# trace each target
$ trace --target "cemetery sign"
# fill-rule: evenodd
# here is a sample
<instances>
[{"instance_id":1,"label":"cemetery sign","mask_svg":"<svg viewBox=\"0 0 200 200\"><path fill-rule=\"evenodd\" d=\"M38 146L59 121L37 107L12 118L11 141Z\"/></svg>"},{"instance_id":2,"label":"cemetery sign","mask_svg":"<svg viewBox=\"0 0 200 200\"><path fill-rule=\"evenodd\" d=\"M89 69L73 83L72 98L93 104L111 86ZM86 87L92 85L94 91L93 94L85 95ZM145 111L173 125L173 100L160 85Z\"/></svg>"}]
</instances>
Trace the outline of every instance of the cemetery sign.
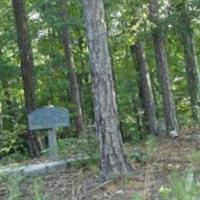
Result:
<instances>
[{"instance_id":1,"label":"cemetery sign","mask_svg":"<svg viewBox=\"0 0 200 200\"><path fill-rule=\"evenodd\" d=\"M57 149L56 132L56 128L63 127L67 127L70 125L69 120L69 112L67 109L58 107L50 106L46 106L46 107L39 109L37 109L28 115L28 120L29 130L35 130L48 129L48 137L49 153L50 159L54 159L57 158Z\"/></svg>"},{"instance_id":2,"label":"cemetery sign","mask_svg":"<svg viewBox=\"0 0 200 200\"><path fill-rule=\"evenodd\" d=\"M56 107L50 106L46 106L46 107L39 109L38 109L34 111L28 115L29 127L30 130L49 129L63 127L67 127L70 125L69 122L69 112L67 109L63 108Z\"/></svg>"}]
</instances>

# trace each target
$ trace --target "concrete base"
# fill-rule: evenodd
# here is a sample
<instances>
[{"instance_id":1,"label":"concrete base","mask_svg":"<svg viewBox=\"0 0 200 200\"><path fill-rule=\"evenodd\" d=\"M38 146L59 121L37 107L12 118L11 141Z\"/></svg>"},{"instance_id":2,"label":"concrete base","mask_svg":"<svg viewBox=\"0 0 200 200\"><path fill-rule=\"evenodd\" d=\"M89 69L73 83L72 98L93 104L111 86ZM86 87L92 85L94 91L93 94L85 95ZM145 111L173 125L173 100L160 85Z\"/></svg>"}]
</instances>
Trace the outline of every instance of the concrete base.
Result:
<instances>
[{"instance_id":1,"label":"concrete base","mask_svg":"<svg viewBox=\"0 0 200 200\"><path fill-rule=\"evenodd\" d=\"M19 175L26 176L31 176L46 175L46 174L55 172L61 169L79 161L85 161L89 159L89 156L80 156L78 157L65 160L54 161L45 163L22 166L12 167L1 167L0 170L0 176L3 175L15 173L18 173Z\"/></svg>"}]
</instances>

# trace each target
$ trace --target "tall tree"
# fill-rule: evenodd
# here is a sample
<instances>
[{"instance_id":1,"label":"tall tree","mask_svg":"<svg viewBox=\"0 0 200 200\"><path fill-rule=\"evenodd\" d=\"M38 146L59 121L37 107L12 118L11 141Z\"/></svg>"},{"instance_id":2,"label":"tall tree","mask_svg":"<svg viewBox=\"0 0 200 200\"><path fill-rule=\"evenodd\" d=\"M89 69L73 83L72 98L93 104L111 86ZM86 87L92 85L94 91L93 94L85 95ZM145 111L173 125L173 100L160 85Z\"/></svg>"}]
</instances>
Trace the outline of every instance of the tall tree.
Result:
<instances>
[{"instance_id":1,"label":"tall tree","mask_svg":"<svg viewBox=\"0 0 200 200\"><path fill-rule=\"evenodd\" d=\"M152 31L155 54L155 58L158 72L159 82L160 80L161 93L163 101L163 107L166 124L166 127L169 134L173 136L177 136L178 134L178 124L176 116L176 112L174 98L172 92L170 80L168 70L168 65L166 52L165 41L165 36L163 22L160 18L159 13L159 4L157 0L150 0L149 10L150 12L150 19L155 25L156 26Z\"/></svg>"},{"instance_id":2,"label":"tall tree","mask_svg":"<svg viewBox=\"0 0 200 200\"><path fill-rule=\"evenodd\" d=\"M2 134L3 128L3 117L2 106L2 102L0 102L0 134ZM1 92L0 94L1 96Z\"/></svg>"},{"instance_id":3,"label":"tall tree","mask_svg":"<svg viewBox=\"0 0 200 200\"><path fill-rule=\"evenodd\" d=\"M141 88L141 90L145 115L147 119L148 129L152 134L157 134L157 122L155 105L153 96L151 84L150 80L150 76L148 70L144 48L144 43L139 40L137 40L135 44L132 47L131 45L131 50L134 58L136 59L137 63L137 69L139 77L139 85Z\"/></svg>"},{"instance_id":4,"label":"tall tree","mask_svg":"<svg viewBox=\"0 0 200 200\"><path fill-rule=\"evenodd\" d=\"M104 6L102 0L83 0L84 9L89 47L92 77L93 97L94 110L96 125L96 130L99 137L100 144L101 162L100 161L102 174L105 178L111 175L117 175L126 173L131 171L131 167L127 162L123 152L122 142L120 129L119 124L118 114L116 100L116 96L113 79L111 59L109 52L107 38L107 28L105 20Z\"/></svg>"},{"instance_id":5,"label":"tall tree","mask_svg":"<svg viewBox=\"0 0 200 200\"><path fill-rule=\"evenodd\" d=\"M12 0L12 4L14 13L15 23L17 34L17 43L18 45L21 64L21 71L22 75L24 92L25 108L26 115L31 112L35 109L35 104L34 83L32 70L33 68L33 59L30 40L29 37L29 33L28 29L27 22L24 5L24 1L22 0ZM30 156L39 156L40 152L39 141L38 143L37 138L35 134L31 131L27 130L27 138L28 148Z\"/></svg>"},{"instance_id":6,"label":"tall tree","mask_svg":"<svg viewBox=\"0 0 200 200\"><path fill-rule=\"evenodd\" d=\"M183 47L184 49L184 54L186 70L187 74L188 90L189 93L192 110L192 116L195 121L198 121L200 112L199 104L200 96L200 81L198 64L196 56L194 40L193 39L193 32L191 26L191 19L189 15L187 6L185 1L183 1L177 5L177 10L179 15L180 29Z\"/></svg>"},{"instance_id":7,"label":"tall tree","mask_svg":"<svg viewBox=\"0 0 200 200\"><path fill-rule=\"evenodd\" d=\"M69 20L68 16L67 7L67 1L65 0L60 0L60 11L61 19L64 23L62 30L61 36L65 53L66 65L68 70L70 82L70 88L71 98L73 103L75 107L75 122L77 133L80 134L84 131L84 120L81 102L81 97L79 84L77 75L76 71L76 67L74 61L72 50L72 41L71 36L67 22Z\"/></svg>"}]
</instances>

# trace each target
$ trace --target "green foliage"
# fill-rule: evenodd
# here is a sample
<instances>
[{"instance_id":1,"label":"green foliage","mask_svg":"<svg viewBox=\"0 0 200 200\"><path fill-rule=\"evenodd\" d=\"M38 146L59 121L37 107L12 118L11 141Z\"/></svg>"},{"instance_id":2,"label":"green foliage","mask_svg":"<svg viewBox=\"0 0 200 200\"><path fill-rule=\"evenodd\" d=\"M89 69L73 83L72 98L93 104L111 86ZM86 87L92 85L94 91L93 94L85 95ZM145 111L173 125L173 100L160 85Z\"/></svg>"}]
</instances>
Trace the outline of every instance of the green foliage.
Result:
<instances>
[{"instance_id":1,"label":"green foliage","mask_svg":"<svg viewBox=\"0 0 200 200\"><path fill-rule=\"evenodd\" d=\"M13 174L3 175L1 173L0 178L1 176L1 181L6 184L7 189L8 191L8 195L7 199L10 200L20 200L22 199L22 195L20 189L20 185L23 180L23 176L22 178L21 174L15 173L11 173Z\"/></svg>"},{"instance_id":2,"label":"green foliage","mask_svg":"<svg viewBox=\"0 0 200 200\"><path fill-rule=\"evenodd\" d=\"M186 174L184 175L182 175L176 172L171 175L170 178L170 186L168 187L161 187L160 190L160 195L163 200L198 200L200 196L200 183L197 179L196 181L195 178L193 170L188 170Z\"/></svg>"},{"instance_id":3,"label":"green foliage","mask_svg":"<svg viewBox=\"0 0 200 200\"><path fill-rule=\"evenodd\" d=\"M76 142L76 138L65 138L63 139L59 139L58 142L58 150L61 155L72 154L77 152L75 151L79 151L79 149L77 149Z\"/></svg>"},{"instance_id":4,"label":"green foliage","mask_svg":"<svg viewBox=\"0 0 200 200\"><path fill-rule=\"evenodd\" d=\"M135 160L135 162L137 162L143 165L147 163L147 162L151 162L155 157L156 152L157 148L157 146L155 138L153 136L149 136L145 139L144 146L145 144L145 148L144 151L139 151L141 150L135 151L129 154L129 156L130 158Z\"/></svg>"},{"instance_id":5,"label":"green foliage","mask_svg":"<svg viewBox=\"0 0 200 200\"><path fill-rule=\"evenodd\" d=\"M75 138L71 138L59 139L58 142L58 146L59 154L64 156L69 155L73 156L74 155L87 155L89 156L91 161L93 160L97 160L99 158L98 151L98 143L96 137L95 139L95 135L89 135L91 134L78 138L80 139Z\"/></svg>"},{"instance_id":6,"label":"green foliage","mask_svg":"<svg viewBox=\"0 0 200 200\"><path fill-rule=\"evenodd\" d=\"M157 149L156 144L156 140L153 136L149 136L148 138L147 136L147 139L145 143L145 154L147 158L149 161L153 159L155 156L156 151Z\"/></svg>"},{"instance_id":7,"label":"green foliage","mask_svg":"<svg viewBox=\"0 0 200 200\"><path fill-rule=\"evenodd\" d=\"M136 193L135 192L132 196L131 200L143 200L143 198L141 197L142 196Z\"/></svg>"},{"instance_id":8,"label":"green foliage","mask_svg":"<svg viewBox=\"0 0 200 200\"><path fill-rule=\"evenodd\" d=\"M43 194L44 192L44 190L43 181L41 177L35 177L34 179L33 177L32 184L32 196L33 200L43 200L45 199Z\"/></svg>"},{"instance_id":9,"label":"green foliage","mask_svg":"<svg viewBox=\"0 0 200 200\"><path fill-rule=\"evenodd\" d=\"M27 159L28 158L27 154L26 154L23 152L17 151L16 153L12 153L10 154L5 158L9 159L5 162L9 163L13 163L23 161Z\"/></svg>"},{"instance_id":10,"label":"green foliage","mask_svg":"<svg viewBox=\"0 0 200 200\"><path fill-rule=\"evenodd\" d=\"M23 197L23 195L20 189L20 187L22 183L25 184L29 179L27 179L20 174L18 173L13 173L11 174L3 175L2 173L0 176L0 183L3 183L8 191L8 196L5 198L8 200L21 200ZM29 180L31 180L31 194L30 194L33 200L39 200L50 199L45 197L47 197L47 195L44 195L44 188L43 181L42 177L34 177Z\"/></svg>"},{"instance_id":11,"label":"green foliage","mask_svg":"<svg viewBox=\"0 0 200 200\"><path fill-rule=\"evenodd\" d=\"M147 161L148 160L147 157L144 152L140 151L135 151L133 152L129 155L131 159L132 159L136 160L134 161L140 163L141 164L145 164Z\"/></svg>"},{"instance_id":12,"label":"green foliage","mask_svg":"<svg viewBox=\"0 0 200 200\"><path fill-rule=\"evenodd\" d=\"M8 156L6 155L11 154L13 155L9 158L12 159L23 159L23 157L21 157L21 153L23 153L25 152L24 143L24 135L25 127L17 124L16 125L13 130L2 130L2 132L0 134L0 140L2 141L0 144L0 156Z\"/></svg>"},{"instance_id":13,"label":"green foliage","mask_svg":"<svg viewBox=\"0 0 200 200\"><path fill-rule=\"evenodd\" d=\"M191 152L187 155L186 156L188 160L189 160L193 167L194 167L198 168L200 165L200 151L199 150L195 150Z\"/></svg>"},{"instance_id":14,"label":"green foliage","mask_svg":"<svg viewBox=\"0 0 200 200\"><path fill-rule=\"evenodd\" d=\"M58 140L58 145L59 155L62 157L66 158L67 155L67 157L80 156L89 156L89 160L85 161L81 161L76 163L76 165L78 168L82 167L86 169L90 169L93 172L97 172L97 162L100 158L99 153L99 145L96 137L94 133L88 133L81 137L77 139L78 138L67 138Z\"/></svg>"},{"instance_id":15,"label":"green foliage","mask_svg":"<svg viewBox=\"0 0 200 200\"><path fill-rule=\"evenodd\" d=\"M122 125L123 131L123 138L126 140L124 141L128 140L132 143L135 144L139 144L140 142L141 144L142 138L143 140L142 135L141 131L140 131L136 121L135 117L130 115L124 114L122 121L123 127Z\"/></svg>"}]
</instances>

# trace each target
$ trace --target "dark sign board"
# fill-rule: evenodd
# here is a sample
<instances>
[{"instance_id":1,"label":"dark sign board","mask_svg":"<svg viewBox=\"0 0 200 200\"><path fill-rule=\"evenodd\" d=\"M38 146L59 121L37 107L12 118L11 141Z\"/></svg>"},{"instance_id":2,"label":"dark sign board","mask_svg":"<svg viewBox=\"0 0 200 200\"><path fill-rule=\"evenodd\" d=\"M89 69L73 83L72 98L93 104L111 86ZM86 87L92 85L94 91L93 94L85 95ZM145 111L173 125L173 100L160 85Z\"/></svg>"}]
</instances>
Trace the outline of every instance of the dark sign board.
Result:
<instances>
[{"instance_id":1,"label":"dark sign board","mask_svg":"<svg viewBox=\"0 0 200 200\"><path fill-rule=\"evenodd\" d=\"M69 112L67 109L58 107L49 106L39 109L36 110L29 114L28 117L29 129L32 130L47 129L51 129L61 127L67 127L70 125L69 120Z\"/></svg>"}]
</instances>

